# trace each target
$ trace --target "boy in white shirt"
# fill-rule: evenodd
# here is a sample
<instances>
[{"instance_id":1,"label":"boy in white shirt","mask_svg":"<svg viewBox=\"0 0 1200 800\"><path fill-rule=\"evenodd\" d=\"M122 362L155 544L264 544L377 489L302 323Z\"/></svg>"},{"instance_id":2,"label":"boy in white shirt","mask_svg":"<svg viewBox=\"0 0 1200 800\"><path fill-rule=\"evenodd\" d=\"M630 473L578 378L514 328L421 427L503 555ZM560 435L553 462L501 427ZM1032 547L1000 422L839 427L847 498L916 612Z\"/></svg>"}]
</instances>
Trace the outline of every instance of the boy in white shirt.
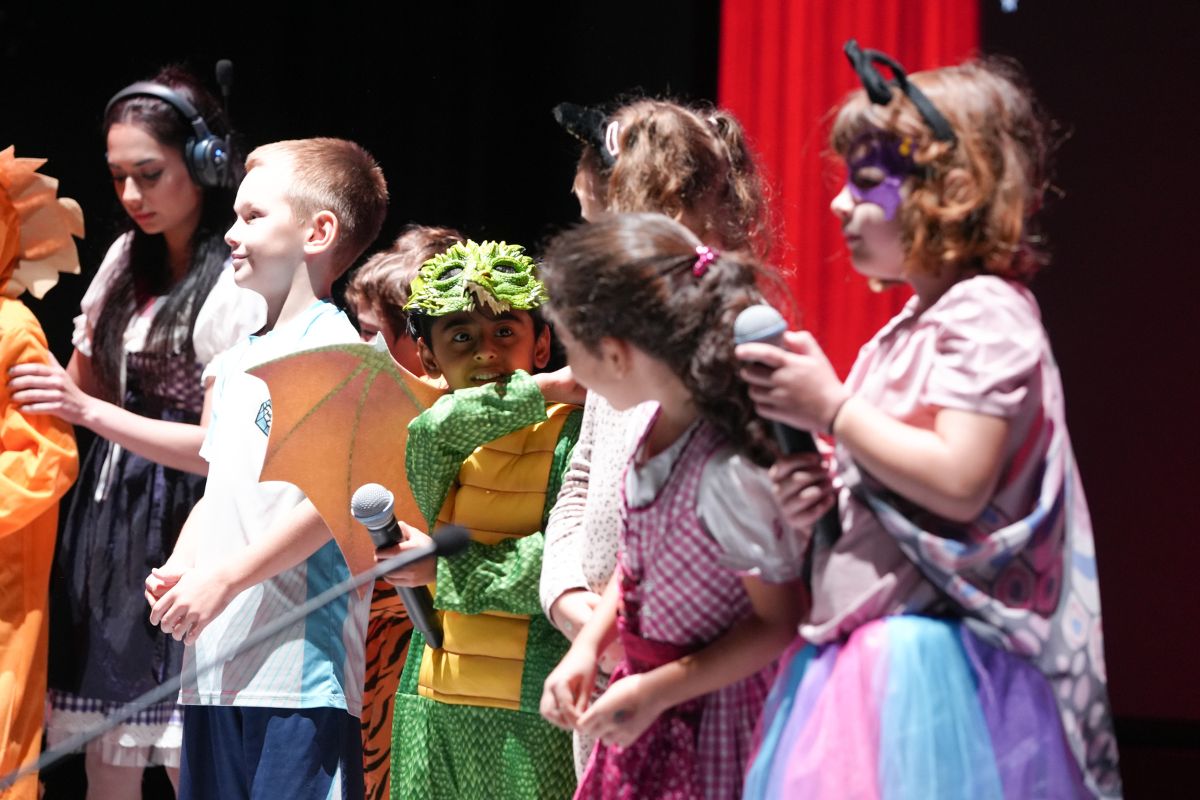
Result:
<instances>
[{"instance_id":1,"label":"boy in white shirt","mask_svg":"<svg viewBox=\"0 0 1200 800\"><path fill-rule=\"evenodd\" d=\"M271 423L271 401L266 385L245 369L299 350L358 340L354 327L328 299L332 284L377 236L386 213L387 191L382 173L372 157L355 143L334 138L278 142L252 151L235 204L236 222L227 234L237 282L265 297L268 317L263 332L235 346L208 367L215 375L211 421L201 453L210 463L206 493L191 513L170 560L146 579L152 622L186 643L185 668L197 667L198 675L183 685L179 701L185 706L180 798L354 798L363 795L360 723L366 621L370 598L351 592L270 640L231 659L227 655L263 624L349 577L348 567L329 531L301 491L289 483L259 481Z\"/></svg>"}]
</instances>

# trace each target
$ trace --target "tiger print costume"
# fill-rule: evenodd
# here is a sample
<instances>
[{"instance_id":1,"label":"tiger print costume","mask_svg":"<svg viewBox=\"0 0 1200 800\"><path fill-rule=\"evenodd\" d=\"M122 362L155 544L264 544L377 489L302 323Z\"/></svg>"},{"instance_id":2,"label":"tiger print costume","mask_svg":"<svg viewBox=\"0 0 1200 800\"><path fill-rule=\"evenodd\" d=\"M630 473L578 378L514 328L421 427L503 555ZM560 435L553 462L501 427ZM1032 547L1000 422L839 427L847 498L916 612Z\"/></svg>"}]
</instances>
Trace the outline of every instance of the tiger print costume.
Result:
<instances>
[{"instance_id":1,"label":"tiger print costume","mask_svg":"<svg viewBox=\"0 0 1200 800\"><path fill-rule=\"evenodd\" d=\"M390 757L394 702L413 628L405 607L394 586L381 579L374 586L367 633L365 681L363 695L362 730L365 794L365 800L387 800L390 793Z\"/></svg>"}]
</instances>

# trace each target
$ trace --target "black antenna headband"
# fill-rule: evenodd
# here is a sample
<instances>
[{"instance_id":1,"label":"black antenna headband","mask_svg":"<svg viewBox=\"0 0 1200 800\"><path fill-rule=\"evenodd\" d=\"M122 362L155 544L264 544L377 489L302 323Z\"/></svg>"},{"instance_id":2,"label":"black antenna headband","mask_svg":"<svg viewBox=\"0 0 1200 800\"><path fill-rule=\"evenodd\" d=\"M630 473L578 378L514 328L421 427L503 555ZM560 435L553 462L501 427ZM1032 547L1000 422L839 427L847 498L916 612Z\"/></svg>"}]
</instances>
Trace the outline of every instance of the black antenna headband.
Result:
<instances>
[{"instance_id":1,"label":"black antenna headband","mask_svg":"<svg viewBox=\"0 0 1200 800\"><path fill-rule=\"evenodd\" d=\"M553 114L557 122L569 133L581 142L594 148L606 169L615 166L617 154L610 150L607 141L609 121L606 114L600 109L567 102L563 102L554 107Z\"/></svg>"},{"instance_id":2,"label":"black antenna headband","mask_svg":"<svg viewBox=\"0 0 1200 800\"><path fill-rule=\"evenodd\" d=\"M844 51L860 79L871 102L880 105L887 105L893 97L892 85L898 87L914 105L934 135L935 139L952 143L957 139L950 124L921 90L910 82L902 66L891 57L880 51L860 48L856 40L852 39L845 42ZM875 64L883 64L891 70L894 78L891 82L885 80Z\"/></svg>"}]
</instances>

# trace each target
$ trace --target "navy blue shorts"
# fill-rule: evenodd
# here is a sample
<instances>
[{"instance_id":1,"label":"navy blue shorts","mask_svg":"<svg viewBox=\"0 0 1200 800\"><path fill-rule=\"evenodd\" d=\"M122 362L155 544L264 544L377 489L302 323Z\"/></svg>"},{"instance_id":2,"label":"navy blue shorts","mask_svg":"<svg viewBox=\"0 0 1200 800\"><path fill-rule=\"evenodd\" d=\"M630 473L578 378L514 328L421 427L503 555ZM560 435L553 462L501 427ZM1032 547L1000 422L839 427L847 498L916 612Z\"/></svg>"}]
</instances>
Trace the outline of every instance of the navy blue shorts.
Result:
<instances>
[{"instance_id":1,"label":"navy blue shorts","mask_svg":"<svg viewBox=\"0 0 1200 800\"><path fill-rule=\"evenodd\" d=\"M361 721L343 710L332 708L301 709L184 705L180 800L362 800L364 793Z\"/></svg>"}]
</instances>

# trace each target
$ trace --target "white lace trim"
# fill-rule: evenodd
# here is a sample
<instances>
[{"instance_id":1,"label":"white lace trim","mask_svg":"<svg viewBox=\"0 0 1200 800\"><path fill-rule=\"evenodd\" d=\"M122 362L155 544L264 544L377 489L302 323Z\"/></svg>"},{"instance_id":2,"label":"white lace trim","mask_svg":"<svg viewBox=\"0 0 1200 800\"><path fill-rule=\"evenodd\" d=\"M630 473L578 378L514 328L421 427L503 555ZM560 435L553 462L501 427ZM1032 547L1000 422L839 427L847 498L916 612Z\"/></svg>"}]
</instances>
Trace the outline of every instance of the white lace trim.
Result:
<instances>
[{"instance_id":1,"label":"white lace trim","mask_svg":"<svg viewBox=\"0 0 1200 800\"><path fill-rule=\"evenodd\" d=\"M182 739L182 722L176 714L169 722L158 724L122 724L104 734L86 746L87 751L98 753L104 763L116 766L136 767L161 766L179 768ZM49 747L57 747L71 737L94 728L106 718L101 712L81 712L51 708L47 724L46 738Z\"/></svg>"}]
</instances>

